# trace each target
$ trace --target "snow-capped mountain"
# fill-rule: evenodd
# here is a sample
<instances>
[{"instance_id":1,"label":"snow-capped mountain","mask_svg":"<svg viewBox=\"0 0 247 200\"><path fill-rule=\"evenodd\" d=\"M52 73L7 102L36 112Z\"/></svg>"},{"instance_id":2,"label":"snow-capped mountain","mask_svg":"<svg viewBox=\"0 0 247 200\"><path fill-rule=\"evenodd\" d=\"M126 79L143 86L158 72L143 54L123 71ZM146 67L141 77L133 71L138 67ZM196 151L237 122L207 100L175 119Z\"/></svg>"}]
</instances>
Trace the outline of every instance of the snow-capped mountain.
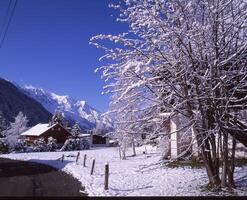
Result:
<instances>
[{"instance_id":1,"label":"snow-capped mountain","mask_svg":"<svg viewBox=\"0 0 247 200\"><path fill-rule=\"evenodd\" d=\"M0 118L2 118L2 120L0 120L0 131L2 127L3 129L7 128L11 122L14 122L15 118L18 114L20 112L22 112L28 119L28 126L33 126L37 124L38 123L48 123L50 118L52 117L51 113L46 110L39 102L20 91L20 87L5 79L1 78L0 79Z\"/></svg>"},{"instance_id":2,"label":"snow-capped mountain","mask_svg":"<svg viewBox=\"0 0 247 200\"><path fill-rule=\"evenodd\" d=\"M104 125L105 128L111 127L111 123L109 120L102 116L102 113L98 111L89 105L84 101L79 101L72 98L66 95L58 95L54 93L46 91L44 89L31 86L25 86L22 88L26 95L27 95L33 98L42 104L49 112L54 113L55 110L58 109L64 112L66 118L71 120L73 121L77 121L80 125L82 127L86 129L90 129L94 127L99 124Z\"/></svg>"}]
</instances>

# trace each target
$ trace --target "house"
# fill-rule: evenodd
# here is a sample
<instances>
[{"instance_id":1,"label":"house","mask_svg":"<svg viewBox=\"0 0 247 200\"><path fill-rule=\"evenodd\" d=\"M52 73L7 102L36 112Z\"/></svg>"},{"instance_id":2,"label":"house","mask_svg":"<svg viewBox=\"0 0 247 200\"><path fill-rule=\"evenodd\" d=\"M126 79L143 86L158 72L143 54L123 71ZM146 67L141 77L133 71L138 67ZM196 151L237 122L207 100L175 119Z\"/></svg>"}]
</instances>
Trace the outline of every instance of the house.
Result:
<instances>
[{"instance_id":1,"label":"house","mask_svg":"<svg viewBox=\"0 0 247 200\"><path fill-rule=\"evenodd\" d=\"M103 134L92 134L91 139L91 146L110 146L109 142L110 140L111 139L107 136Z\"/></svg>"},{"instance_id":2,"label":"house","mask_svg":"<svg viewBox=\"0 0 247 200\"><path fill-rule=\"evenodd\" d=\"M31 144L36 140L42 137L43 138L44 138L47 143L48 137L54 137L52 138L56 139L58 144L63 144L69 136L71 136L70 132L63 127L63 126L58 123L57 123L52 125L46 124L38 124L35 126L26 131L21 134L21 137L25 137L25 138L29 144Z\"/></svg>"},{"instance_id":3,"label":"house","mask_svg":"<svg viewBox=\"0 0 247 200\"><path fill-rule=\"evenodd\" d=\"M195 139L195 135L193 126L190 125L190 121L185 117L180 114L170 117L170 113L162 113L161 116L167 117L167 120L165 124L164 123L164 128L160 134L161 135L165 135L159 140L162 140L163 146L164 146L168 147L166 152L164 156L164 158L168 158L169 157L173 159L177 158L180 155L185 156L189 155L193 152L194 157L199 155L199 153L200 149ZM246 157L247 155L247 147L246 147L238 141L237 140L235 156L240 158L242 157ZM230 138L231 140L231 136L229 136Z\"/></svg>"}]
</instances>

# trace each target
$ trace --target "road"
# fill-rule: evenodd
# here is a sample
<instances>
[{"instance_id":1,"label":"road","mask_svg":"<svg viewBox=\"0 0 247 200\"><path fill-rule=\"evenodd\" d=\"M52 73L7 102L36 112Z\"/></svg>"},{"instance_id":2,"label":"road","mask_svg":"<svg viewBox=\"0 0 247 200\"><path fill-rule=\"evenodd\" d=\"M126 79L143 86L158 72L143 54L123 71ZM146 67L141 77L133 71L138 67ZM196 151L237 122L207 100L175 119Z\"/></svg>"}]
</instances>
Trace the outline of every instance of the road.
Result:
<instances>
[{"instance_id":1,"label":"road","mask_svg":"<svg viewBox=\"0 0 247 200\"><path fill-rule=\"evenodd\" d=\"M49 166L44 165L30 162L19 161L1 158L0 159L0 197L7 196L15 197L18 196L37 197L60 196L86 196L86 193L81 193L80 190L84 191L84 188L81 187L81 183L75 179L71 176L67 174Z\"/></svg>"}]
</instances>

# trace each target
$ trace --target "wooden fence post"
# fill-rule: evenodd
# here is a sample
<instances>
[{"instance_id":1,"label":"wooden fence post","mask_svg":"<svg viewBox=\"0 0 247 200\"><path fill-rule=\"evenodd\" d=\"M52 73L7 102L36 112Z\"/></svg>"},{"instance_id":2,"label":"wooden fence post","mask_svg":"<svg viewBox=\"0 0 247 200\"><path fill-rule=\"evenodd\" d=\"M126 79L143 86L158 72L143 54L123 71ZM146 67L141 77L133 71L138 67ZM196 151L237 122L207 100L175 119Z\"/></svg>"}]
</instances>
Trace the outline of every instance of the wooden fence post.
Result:
<instances>
[{"instance_id":1,"label":"wooden fence post","mask_svg":"<svg viewBox=\"0 0 247 200\"><path fill-rule=\"evenodd\" d=\"M93 175L94 168L95 164L95 159L93 159L91 171L91 175Z\"/></svg>"},{"instance_id":2,"label":"wooden fence post","mask_svg":"<svg viewBox=\"0 0 247 200\"><path fill-rule=\"evenodd\" d=\"M106 163L105 166L105 178L104 189L107 190L109 189L109 163Z\"/></svg>"},{"instance_id":3,"label":"wooden fence post","mask_svg":"<svg viewBox=\"0 0 247 200\"><path fill-rule=\"evenodd\" d=\"M61 161L63 162L64 160L64 155L63 153Z\"/></svg>"},{"instance_id":4,"label":"wooden fence post","mask_svg":"<svg viewBox=\"0 0 247 200\"><path fill-rule=\"evenodd\" d=\"M85 153L84 156L83 167L86 167L86 157L87 157Z\"/></svg>"},{"instance_id":5,"label":"wooden fence post","mask_svg":"<svg viewBox=\"0 0 247 200\"><path fill-rule=\"evenodd\" d=\"M77 163L80 155L80 152L78 152L76 159L76 163Z\"/></svg>"}]
</instances>

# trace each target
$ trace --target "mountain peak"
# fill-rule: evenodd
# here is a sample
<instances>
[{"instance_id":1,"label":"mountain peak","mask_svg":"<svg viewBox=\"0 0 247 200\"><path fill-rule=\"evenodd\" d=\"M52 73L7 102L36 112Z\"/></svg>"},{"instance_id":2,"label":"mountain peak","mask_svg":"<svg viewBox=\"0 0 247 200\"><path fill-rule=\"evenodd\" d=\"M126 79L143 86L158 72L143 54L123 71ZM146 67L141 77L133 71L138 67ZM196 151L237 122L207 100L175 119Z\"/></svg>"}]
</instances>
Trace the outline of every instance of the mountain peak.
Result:
<instances>
[{"instance_id":1,"label":"mountain peak","mask_svg":"<svg viewBox=\"0 0 247 200\"><path fill-rule=\"evenodd\" d=\"M96 126L96 123L101 122L107 126L105 127L110 127L111 125L104 122L108 120L105 120L101 113L89 105L86 101L82 100L76 100L67 95L59 95L55 93L46 91L45 90L41 88L37 88L29 85L30 86L25 86L22 88L25 93L29 96L30 96L42 104L49 112L54 113L56 109L58 109L64 112L66 118L70 120L71 121L78 121L78 122L81 126L82 127L86 129L91 129Z\"/></svg>"}]
</instances>

